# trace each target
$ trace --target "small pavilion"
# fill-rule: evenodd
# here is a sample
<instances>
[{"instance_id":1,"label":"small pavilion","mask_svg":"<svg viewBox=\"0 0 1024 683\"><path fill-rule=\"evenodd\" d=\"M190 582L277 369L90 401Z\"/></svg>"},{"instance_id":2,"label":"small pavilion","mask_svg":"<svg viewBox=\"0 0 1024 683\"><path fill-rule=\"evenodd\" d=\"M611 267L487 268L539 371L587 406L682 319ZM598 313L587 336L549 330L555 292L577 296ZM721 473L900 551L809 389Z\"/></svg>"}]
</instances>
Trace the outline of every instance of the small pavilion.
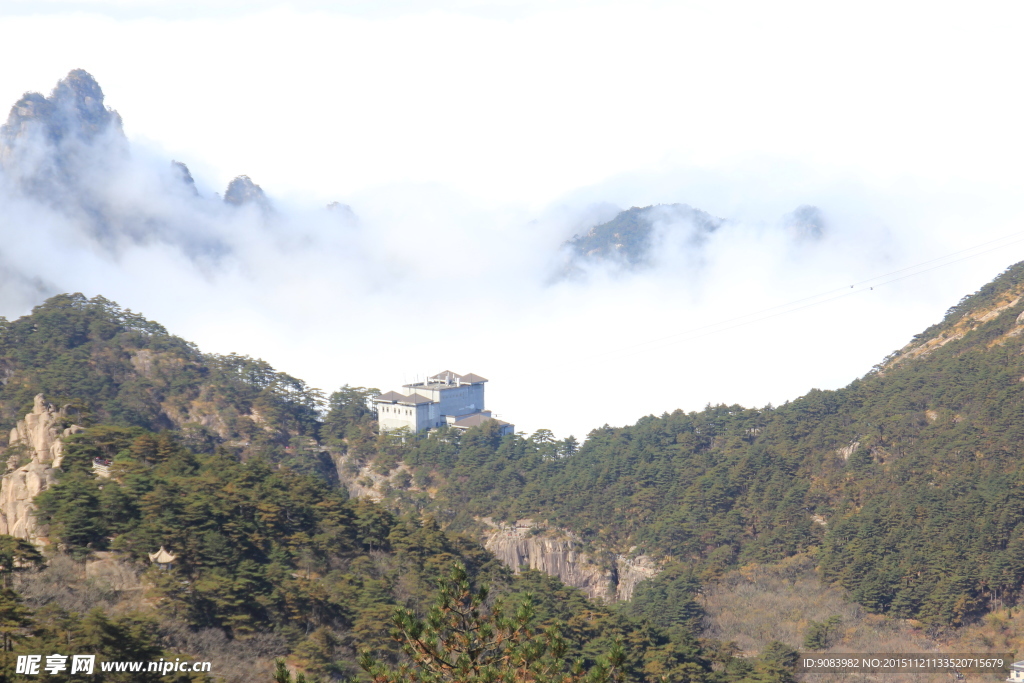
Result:
<instances>
[{"instance_id":1,"label":"small pavilion","mask_svg":"<svg viewBox=\"0 0 1024 683\"><path fill-rule=\"evenodd\" d=\"M166 570L171 569L177 557L168 552L162 545L157 553L151 553L148 555L151 562L157 565L162 570Z\"/></svg>"}]
</instances>

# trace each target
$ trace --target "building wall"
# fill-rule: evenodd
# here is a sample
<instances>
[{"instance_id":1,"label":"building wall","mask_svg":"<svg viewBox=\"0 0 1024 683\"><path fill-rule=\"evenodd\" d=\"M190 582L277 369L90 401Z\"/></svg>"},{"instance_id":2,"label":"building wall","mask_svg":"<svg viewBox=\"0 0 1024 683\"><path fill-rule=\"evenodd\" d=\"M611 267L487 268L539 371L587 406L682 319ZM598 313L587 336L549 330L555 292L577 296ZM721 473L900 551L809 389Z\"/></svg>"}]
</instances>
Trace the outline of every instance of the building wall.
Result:
<instances>
[{"instance_id":1,"label":"building wall","mask_svg":"<svg viewBox=\"0 0 1024 683\"><path fill-rule=\"evenodd\" d=\"M431 408L433 404L420 404L416 406L417 412L417 424L416 431L420 431L435 426L431 419Z\"/></svg>"},{"instance_id":2,"label":"building wall","mask_svg":"<svg viewBox=\"0 0 1024 683\"><path fill-rule=\"evenodd\" d=\"M427 405L428 412L426 428L433 428L441 426L443 422L441 415L440 406L438 403L431 403Z\"/></svg>"},{"instance_id":3,"label":"building wall","mask_svg":"<svg viewBox=\"0 0 1024 683\"><path fill-rule=\"evenodd\" d=\"M460 416L484 411L484 390L485 384L481 383L476 385L448 386L405 386L410 392L429 399L433 402L412 406L384 403L377 404L379 425L382 430L396 430L404 427L416 431L438 427L445 423L444 416Z\"/></svg>"},{"instance_id":4,"label":"building wall","mask_svg":"<svg viewBox=\"0 0 1024 683\"><path fill-rule=\"evenodd\" d=\"M469 409L468 412L477 412L485 409L484 396L484 391L485 385L481 383L477 385L471 385L465 388L469 389L466 404Z\"/></svg>"},{"instance_id":5,"label":"building wall","mask_svg":"<svg viewBox=\"0 0 1024 683\"><path fill-rule=\"evenodd\" d=\"M439 403L439 415L462 415L479 412L485 409L484 396L485 384L470 385L437 387L407 387L414 392Z\"/></svg>"},{"instance_id":6,"label":"building wall","mask_svg":"<svg viewBox=\"0 0 1024 683\"><path fill-rule=\"evenodd\" d=\"M377 405L379 425L382 430L395 430L405 427L414 432L423 430L435 425L436 418L432 420L431 408L435 404L420 404L413 406L383 403Z\"/></svg>"}]
</instances>

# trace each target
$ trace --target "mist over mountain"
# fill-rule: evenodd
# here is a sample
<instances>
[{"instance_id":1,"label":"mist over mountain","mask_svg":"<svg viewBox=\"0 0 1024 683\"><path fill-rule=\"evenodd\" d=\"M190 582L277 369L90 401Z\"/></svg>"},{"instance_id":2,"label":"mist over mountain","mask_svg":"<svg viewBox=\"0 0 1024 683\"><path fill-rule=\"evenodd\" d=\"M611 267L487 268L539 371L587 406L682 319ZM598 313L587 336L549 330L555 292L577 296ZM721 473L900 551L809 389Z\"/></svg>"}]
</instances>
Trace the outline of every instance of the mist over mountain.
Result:
<instances>
[{"instance_id":1,"label":"mist over mountain","mask_svg":"<svg viewBox=\"0 0 1024 683\"><path fill-rule=\"evenodd\" d=\"M639 208L633 207L616 215L612 220L594 226L583 235L576 235L565 244L572 254L568 273L578 272L584 264L597 262L607 262L628 269L649 267L659 251L663 251L670 240L697 250L706 240L707 235L720 228L724 221L684 204L672 204Z\"/></svg>"},{"instance_id":2,"label":"mist over mountain","mask_svg":"<svg viewBox=\"0 0 1024 683\"><path fill-rule=\"evenodd\" d=\"M322 386L349 380L373 386L402 382L403 376L447 366L487 368L487 376L512 377L541 368L570 374L584 399L570 406L554 405L555 395L537 396L508 384L497 390L518 424L582 433L595 422L626 422L666 401L707 401L710 388L754 404L787 399L818 379L765 375L759 385L726 386L718 376L689 375L683 386L660 380L662 370L630 357L638 393L651 403L639 409L626 396L582 390L592 379L579 354L580 345L611 356L612 367L627 363L621 349L678 332L681 327L728 316L738 302L751 311L873 274L906 252L906 237L894 238L888 222L867 198L792 189L746 207L721 195L756 196L754 184L721 176L718 195L687 181L655 191L654 201L641 203L608 187L542 208L487 205L442 186L409 183L316 202L282 195L237 168L233 177L211 178L201 159L188 159L126 137L124 123L90 73L75 69L47 95L28 93L15 104L0 137L0 313L17 316L59 291L79 291L113 297L134 309L153 310L205 345L225 353L257 344L255 353L294 366ZM873 349L858 344L845 371L829 359L836 387L893 345L879 326ZM951 281L921 294L938 306L962 287ZM904 297L892 306L908 337L915 330L897 308L911 301ZM412 347L401 341L414 329L421 341ZM736 377L754 375L755 357ZM609 332L605 320L629 320ZM378 330L373 340L353 329ZM458 335L450 327L461 318Z\"/></svg>"},{"instance_id":3,"label":"mist over mountain","mask_svg":"<svg viewBox=\"0 0 1024 683\"><path fill-rule=\"evenodd\" d=\"M247 176L242 175L232 180L224 194L224 202L237 206L241 206L245 204L255 204L263 208L269 208L269 202L264 192L260 186L256 184Z\"/></svg>"},{"instance_id":4,"label":"mist over mountain","mask_svg":"<svg viewBox=\"0 0 1024 683\"><path fill-rule=\"evenodd\" d=\"M220 202L215 194L198 186L186 163L176 160L161 163L127 141L120 115L105 104L102 88L88 72L76 68L57 84L50 96L29 92L12 107L7 121L0 131L0 154L6 190L25 212L51 213L93 247L115 256L129 246L165 244L174 247L195 263L216 268L221 261L238 251L233 229L238 221L261 224L276 221L289 222L289 217L268 217L273 204L264 189L247 175L239 175L229 182ZM591 226L565 243L573 257L570 269L596 265L632 269L651 266L673 246L698 252L726 220L684 204L667 204L624 210L610 220ZM803 206L785 219L794 225L807 226L795 230L794 235L821 236L820 209ZM247 207L260 209L256 214L234 211ZM537 253L537 260L551 259L551 254Z\"/></svg>"},{"instance_id":5,"label":"mist over mountain","mask_svg":"<svg viewBox=\"0 0 1024 683\"><path fill-rule=\"evenodd\" d=\"M102 89L92 76L83 70L75 69L58 83L48 98L38 93L28 93L12 107L8 120L0 130L0 137L4 141L5 160L15 161L8 167L26 163L25 153L29 151L32 144L51 144L57 151L49 161L62 170L73 172L68 166L73 160L76 145L90 145L106 134L119 143L126 144L120 115L104 106ZM36 174L49 170L36 168ZM14 157L19 153L23 154L20 160Z\"/></svg>"},{"instance_id":6,"label":"mist over mountain","mask_svg":"<svg viewBox=\"0 0 1024 683\"><path fill-rule=\"evenodd\" d=\"M137 157L124 134L119 114L105 106L102 89L92 76L83 70L73 70L47 97L29 92L13 108L0 134L0 157L8 190L26 222L60 222L93 248L115 255L128 245L164 242L179 248L191 258L216 257L229 249L221 239L200 227L222 220L210 202L202 202L187 182L192 178L184 164L154 165Z\"/></svg>"},{"instance_id":7,"label":"mist over mountain","mask_svg":"<svg viewBox=\"0 0 1024 683\"><path fill-rule=\"evenodd\" d=\"M796 240L811 240L820 239L825 235L826 223L823 213L818 207L807 205L802 205L792 212L783 217L782 221L784 226Z\"/></svg>"},{"instance_id":8,"label":"mist over mountain","mask_svg":"<svg viewBox=\"0 0 1024 683\"><path fill-rule=\"evenodd\" d=\"M450 3L140 3L79 1L7 4L0 83L0 457L0 678L15 680L18 656L97 654L100 661L213 662L207 674L99 671L96 681L477 683L459 672L368 674L366 659L394 668L413 663L388 633L397 607L414 634L453 562L464 563L471 587L492 586L483 608L518 621L520 596L534 595L536 639L522 649L500 624L488 656L508 665L555 646L516 681L575 683L570 660L595 673L617 659L615 683L794 683L795 653L1011 653L1024 651L1024 210L1014 74L1024 52L1009 3L957 9L894 3L865 8L772 4L481 1ZM383 433L367 399L446 369L487 377L487 406L516 433L488 421L465 432ZM921 683L919 674L887 674L885 683ZM814 683L839 683L849 676L816 674Z\"/></svg>"},{"instance_id":9,"label":"mist over mountain","mask_svg":"<svg viewBox=\"0 0 1024 683\"><path fill-rule=\"evenodd\" d=\"M24 537L89 559L97 549L145 572L181 617L151 628L165 652L207 652L180 645L186 632L240 640L262 637L262 624L278 629L259 658L288 654L301 668L335 678L352 674L359 646L390 647L381 628L394 605L425 609L429 586L455 557L510 591L539 589L543 618L573 622L572 651L594 660L613 634L631 641L629 680L741 681L773 665L695 640L701 613L696 587L750 563L810 559L868 610L940 625L964 624L1021 597L1015 560L1024 544L1024 518L1014 501L1022 366L1013 345L1023 331L1024 273L1015 266L862 379L850 381L930 322L967 288L951 276L892 286L889 299L860 283L948 251L921 215L913 221L865 192L767 188L773 201L745 203L722 196L756 195L754 184L722 174L717 192L696 192L697 183L616 195L610 183L548 207L488 206L431 183L396 184L325 205L283 196L248 174L211 180L202 163L131 141L93 76L76 69L48 95L28 94L15 105L0 138L0 313L35 312L0 326L0 427L47 424L68 451L27 451L24 436L8 442L9 481L42 470L50 487L38 501L41 525ZM504 436L490 428L404 440L378 431L365 398L442 366L471 369L490 377L489 396L523 432ZM608 609L533 571L514 580L494 557L511 567L535 565L599 598L624 602ZM842 289L806 318L782 317L778 304ZM176 554L185 585L146 562L163 545ZM206 351L104 297L159 316ZM32 499L13 495L12 529L24 529ZM979 515L1000 521L979 530ZM328 397L314 387L342 387Z\"/></svg>"}]
</instances>

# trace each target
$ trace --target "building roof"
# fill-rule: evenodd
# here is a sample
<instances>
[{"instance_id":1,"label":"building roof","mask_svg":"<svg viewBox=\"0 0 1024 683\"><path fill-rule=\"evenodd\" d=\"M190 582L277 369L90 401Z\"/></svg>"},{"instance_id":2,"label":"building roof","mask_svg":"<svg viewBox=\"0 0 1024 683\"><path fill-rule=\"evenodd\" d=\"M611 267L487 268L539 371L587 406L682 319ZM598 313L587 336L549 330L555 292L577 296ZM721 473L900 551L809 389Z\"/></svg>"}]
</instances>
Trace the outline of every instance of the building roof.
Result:
<instances>
[{"instance_id":1,"label":"building roof","mask_svg":"<svg viewBox=\"0 0 1024 683\"><path fill-rule=\"evenodd\" d=\"M373 402L388 402L392 403L404 400L408 397L404 395L394 391L390 391L373 398Z\"/></svg>"},{"instance_id":2,"label":"building roof","mask_svg":"<svg viewBox=\"0 0 1024 683\"><path fill-rule=\"evenodd\" d=\"M431 403L432 400L417 394L412 394L408 396L392 391L386 393L373 398L373 401L377 403L397 403L407 405L415 405L425 403Z\"/></svg>"},{"instance_id":3,"label":"building roof","mask_svg":"<svg viewBox=\"0 0 1024 683\"><path fill-rule=\"evenodd\" d=\"M448 370L445 370L433 376L428 377L428 380L433 381L443 382L448 381L452 381L460 377L458 374Z\"/></svg>"},{"instance_id":4,"label":"building roof","mask_svg":"<svg viewBox=\"0 0 1024 683\"><path fill-rule=\"evenodd\" d=\"M162 545L159 550L155 553L148 554L149 558L153 563L162 564L168 564L172 563L177 559L175 555L170 554Z\"/></svg>"},{"instance_id":5,"label":"building roof","mask_svg":"<svg viewBox=\"0 0 1024 683\"><path fill-rule=\"evenodd\" d=\"M464 429L468 429L479 425L492 419L500 425L506 425L511 424L492 417L488 414L476 413L478 414L472 414L453 423L452 426L456 428Z\"/></svg>"},{"instance_id":6,"label":"building roof","mask_svg":"<svg viewBox=\"0 0 1024 683\"><path fill-rule=\"evenodd\" d=\"M406 404L413 404L432 403L433 401L426 397L417 394L413 394L406 397L401 398L397 403Z\"/></svg>"},{"instance_id":7,"label":"building roof","mask_svg":"<svg viewBox=\"0 0 1024 683\"><path fill-rule=\"evenodd\" d=\"M448 370L446 370L428 378L428 381L439 382L453 382L457 380L462 383L469 383L469 384L485 382L488 380L478 375L471 373L465 375L461 375Z\"/></svg>"}]
</instances>

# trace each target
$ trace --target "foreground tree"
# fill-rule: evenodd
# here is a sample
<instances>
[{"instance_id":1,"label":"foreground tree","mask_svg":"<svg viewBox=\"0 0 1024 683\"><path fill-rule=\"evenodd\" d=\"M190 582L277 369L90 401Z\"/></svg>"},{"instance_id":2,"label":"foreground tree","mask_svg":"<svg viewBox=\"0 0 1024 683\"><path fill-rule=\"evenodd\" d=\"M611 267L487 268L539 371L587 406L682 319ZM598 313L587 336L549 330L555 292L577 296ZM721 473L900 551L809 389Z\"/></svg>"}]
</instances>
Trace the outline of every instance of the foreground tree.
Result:
<instances>
[{"instance_id":1,"label":"foreground tree","mask_svg":"<svg viewBox=\"0 0 1024 683\"><path fill-rule=\"evenodd\" d=\"M9 588L11 584L11 578L15 572L41 568L44 564L44 559L37 549L26 540L6 535L0 535L0 583L3 588Z\"/></svg>"},{"instance_id":2,"label":"foreground tree","mask_svg":"<svg viewBox=\"0 0 1024 683\"><path fill-rule=\"evenodd\" d=\"M418 619L410 610L399 608L394 612L392 638L399 642L410 661L395 668L376 660L370 652L363 651L359 665L369 673L373 683L612 683L625 657L618 643L606 657L586 671L582 659L569 664L566 658L568 646L556 625L540 631L530 626L535 616L530 596L509 615L500 601L488 610L484 607L488 594L486 586L473 592L464 565L455 564L448 580L441 583L436 601L425 620Z\"/></svg>"}]
</instances>

